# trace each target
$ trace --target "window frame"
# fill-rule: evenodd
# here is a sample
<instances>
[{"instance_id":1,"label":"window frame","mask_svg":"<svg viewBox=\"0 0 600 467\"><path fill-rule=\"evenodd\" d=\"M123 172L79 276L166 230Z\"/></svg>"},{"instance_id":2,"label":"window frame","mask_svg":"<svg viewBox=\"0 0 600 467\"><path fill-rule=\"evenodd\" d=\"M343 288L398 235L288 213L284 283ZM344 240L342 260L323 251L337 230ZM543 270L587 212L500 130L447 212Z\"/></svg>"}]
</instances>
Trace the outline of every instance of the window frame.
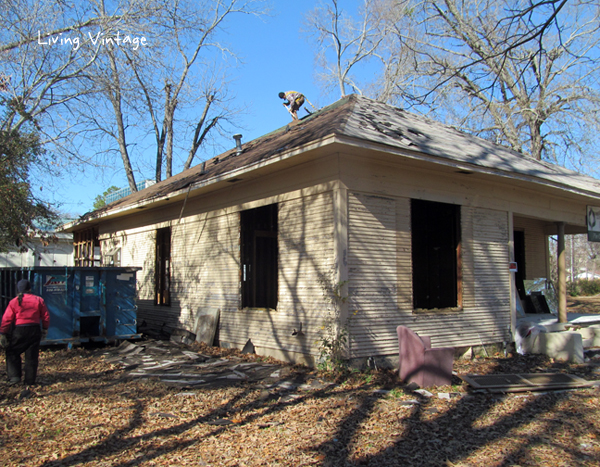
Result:
<instances>
[{"instance_id":1,"label":"window frame","mask_svg":"<svg viewBox=\"0 0 600 467\"><path fill-rule=\"evenodd\" d=\"M93 227L84 230L76 231L73 236L74 256L74 266L81 267L96 267L101 265L100 245L99 236L99 232L97 227Z\"/></svg>"}]
</instances>

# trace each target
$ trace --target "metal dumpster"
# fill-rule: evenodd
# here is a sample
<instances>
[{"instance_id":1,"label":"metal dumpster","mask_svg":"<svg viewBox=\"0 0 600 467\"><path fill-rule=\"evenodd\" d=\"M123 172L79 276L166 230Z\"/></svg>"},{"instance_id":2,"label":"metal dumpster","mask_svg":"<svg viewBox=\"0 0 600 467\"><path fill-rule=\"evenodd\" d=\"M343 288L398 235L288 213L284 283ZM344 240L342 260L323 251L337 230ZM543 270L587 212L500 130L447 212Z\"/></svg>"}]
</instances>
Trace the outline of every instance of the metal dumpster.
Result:
<instances>
[{"instance_id":1,"label":"metal dumpster","mask_svg":"<svg viewBox=\"0 0 600 467\"><path fill-rule=\"evenodd\" d=\"M142 336L137 333L136 272L142 268L120 267L37 267L24 269L10 268L0 270L1 313L3 313L9 301L16 296L16 283L22 278L27 278L32 283L32 292L45 300L50 313L50 326L47 337L41 344L66 344L72 345L87 342L112 342L116 340L138 338Z\"/></svg>"}]
</instances>

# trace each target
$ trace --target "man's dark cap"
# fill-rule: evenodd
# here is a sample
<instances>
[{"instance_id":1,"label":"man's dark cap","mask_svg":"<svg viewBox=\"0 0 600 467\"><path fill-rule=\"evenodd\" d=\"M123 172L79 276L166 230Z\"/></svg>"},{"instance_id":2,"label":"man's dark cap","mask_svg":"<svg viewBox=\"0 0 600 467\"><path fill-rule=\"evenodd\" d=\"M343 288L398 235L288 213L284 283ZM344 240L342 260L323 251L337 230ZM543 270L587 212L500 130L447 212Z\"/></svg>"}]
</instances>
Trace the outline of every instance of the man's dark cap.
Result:
<instances>
[{"instance_id":1,"label":"man's dark cap","mask_svg":"<svg viewBox=\"0 0 600 467\"><path fill-rule=\"evenodd\" d=\"M285 93L283 92L281 92L278 94L279 98L283 98L285 97Z\"/></svg>"},{"instance_id":2,"label":"man's dark cap","mask_svg":"<svg viewBox=\"0 0 600 467\"><path fill-rule=\"evenodd\" d=\"M29 281L25 279L21 279L17 284L17 292L19 293L23 293L27 291L31 290L31 285Z\"/></svg>"}]
</instances>

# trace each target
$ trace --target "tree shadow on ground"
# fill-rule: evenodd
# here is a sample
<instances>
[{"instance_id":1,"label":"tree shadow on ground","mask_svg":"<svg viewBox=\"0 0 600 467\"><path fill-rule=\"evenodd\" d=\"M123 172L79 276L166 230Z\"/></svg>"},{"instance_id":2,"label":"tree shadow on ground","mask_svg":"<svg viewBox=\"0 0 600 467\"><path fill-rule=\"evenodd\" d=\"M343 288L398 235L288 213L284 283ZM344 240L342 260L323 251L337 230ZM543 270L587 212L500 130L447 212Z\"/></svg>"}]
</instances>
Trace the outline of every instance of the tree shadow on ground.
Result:
<instances>
[{"instance_id":1,"label":"tree shadow on ground","mask_svg":"<svg viewBox=\"0 0 600 467\"><path fill-rule=\"evenodd\" d=\"M397 425L399 436L386 448L374 454L360 454L361 449L355 441L361 429L361 425L368 417L382 395L373 394L363 399L360 406L339 423L338 432L328 441L312 449L322 454L323 459L322 466L391 465L404 465L429 467L463 465L509 466L516 465L568 465L600 465L600 455L585 452L577 446L563 440L567 433L572 434L571 440L587 434L595 438L600 436L600 427L593 421L585 418L585 411L575 412L568 408L560 409L561 403L578 392L566 390L524 395L484 394L466 394L445 412L439 413L432 399L413 393L419 401L414 407L410 416L395 419L390 415L389 423ZM512 362L500 361L489 373L511 373L507 369L517 361L524 371L539 372L539 356L517 356ZM540 463L540 459L532 458L532 449L541 446L557 448L568 458L550 460ZM519 409L499 415L500 405L510 397L519 397L522 401ZM471 456L475 456L484 448L497 444L496 459L483 458L473 465ZM530 423L541 420L544 426L533 434L528 429ZM557 370L570 366L562 361L549 366ZM511 437L513 449L504 449L502 441ZM495 421L491 424L486 421L487 415L495 415Z\"/></svg>"},{"instance_id":2,"label":"tree shadow on ground","mask_svg":"<svg viewBox=\"0 0 600 467\"><path fill-rule=\"evenodd\" d=\"M304 448L305 453L314 453L315 465L329 466L382 465L436 466L477 465L473 460L484 451L489 455L492 446L493 458L483 458L478 465L494 466L527 465L544 465L534 457L534 451L546 446L565 455L557 464L548 459L546 465L559 465L561 461L570 465L600 465L600 456L592 452L587 453L574 441L585 434L600 438L599 426L585 414L585 410L573 412L571 407L560 404L582 393L556 391L536 395L512 396L481 394L465 394L441 408L436 400L413 393L405 386L399 386L419 402L401 411L390 410L384 422L394 426L395 438L389 438L387 444L375 453L359 445L365 432L365 424L372 423L375 412L381 414L380 403L389 404L391 408L406 407L406 401L398 400L397 404L386 392L373 390L381 387L381 380L363 386L359 392L356 388L331 385L290 398L287 389L275 389L266 400L254 384L237 385L238 391L224 403L192 419L142 433L138 432L148 421L148 415L159 416L150 405L138 401L135 386L121 394L129 403L130 414L124 426L73 453L59 459L38 463L38 467L67 467L87 463L105 463L110 459L126 456L122 461L113 460L111 465L119 467L137 467L192 447L197 450L205 442L235 427L241 427L265 420L267 424L278 416L283 417L286 410L317 399L326 400L334 398L354 405L325 442ZM524 371L540 371L538 358L518 357L511 363ZM510 364L501 359L496 365L488 368L488 373L505 373ZM100 390L122 380L100 378L94 388ZM293 374L295 385L306 382L310 375ZM529 424L535 421L542 422L542 429L530 430ZM200 426L206 427L196 436L187 432ZM95 374L72 376L89 379ZM502 405L508 400L514 401L510 406ZM161 385L157 383L155 390L162 392ZM558 370L563 365L556 363ZM397 381L388 382L397 386Z\"/></svg>"},{"instance_id":3,"label":"tree shadow on ground","mask_svg":"<svg viewBox=\"0 0 600 467\"><path fill-rule=\"evenodd\" d=\"M327 388L313 392L302 397L271 404L257 397L240 406L236 407L237 403L247 398L251 392L255 392L255 388L248 388L242 390L225 404L203 415L186 422L140 435L129 435L144 423L144 410L148 408L136 402L134 411L127 426L111 434L98 443L84 449L77 453L55 460L44 462L38 467L66 467L101 459L118 454L139 445L145 444L153 440L163 440L155 447L145 447L143 456L112 465L116 467L131 467L139 465L169 453L176 452L218 435L229 429L230 424L220 425L224 417L232 418L241 415L247 410L252 414L237 421L236 426L242 426L262 418L271 416L291 406L302 404L308 398L321 398L328 397L331 393L331 389ZM178 436L197 426L202 424L215 425L215 429L197 438L179 441ZM280 394L276 391L272 394L271 399L278 399L288 391L283 390ZM251 410L259 407L266 408L261 414ZM172 441L164 442L164 438L172 438ZM296 379L296 384L304 381Z\"/></svg>"}]
</instances>

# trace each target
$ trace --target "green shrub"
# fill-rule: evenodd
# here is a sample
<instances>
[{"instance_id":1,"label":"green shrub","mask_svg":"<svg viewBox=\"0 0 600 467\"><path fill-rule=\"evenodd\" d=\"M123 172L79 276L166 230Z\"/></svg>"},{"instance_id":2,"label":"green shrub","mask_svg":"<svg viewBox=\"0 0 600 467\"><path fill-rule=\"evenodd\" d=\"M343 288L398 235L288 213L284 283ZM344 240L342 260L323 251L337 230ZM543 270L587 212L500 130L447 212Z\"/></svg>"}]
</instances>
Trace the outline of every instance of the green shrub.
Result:
<instances>
[{"instance_id":1,"label":"green shrub","mask_svg":"<svg viewBox=\"0 0 600 467\"><path fill-rule=\"evenodd\" d=\"M595 279L591 280L585 279L580 279L573 282L567 283L567 291L569 295L574 297L579 296L592 296L600 294L600 279Z\"/></svg>"}]
</instances>

